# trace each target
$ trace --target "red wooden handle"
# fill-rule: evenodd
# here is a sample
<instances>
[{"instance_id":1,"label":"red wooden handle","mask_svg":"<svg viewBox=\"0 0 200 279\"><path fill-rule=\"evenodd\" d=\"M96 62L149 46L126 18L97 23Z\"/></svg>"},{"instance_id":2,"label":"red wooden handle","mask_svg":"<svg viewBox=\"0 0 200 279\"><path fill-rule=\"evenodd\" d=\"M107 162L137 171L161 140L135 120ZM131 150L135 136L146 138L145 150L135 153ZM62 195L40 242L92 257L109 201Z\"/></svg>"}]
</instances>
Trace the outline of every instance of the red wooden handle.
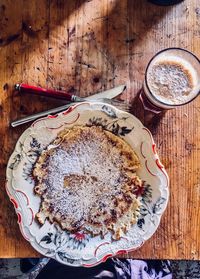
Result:
<instances>
[{"instance_id":1,"label":"red wooden handle","mask_svg":"<svg viewBox=\"0 0 200 279\"><path fill-rule=\"evenodd\" d=\"M64 99L68 101L74 101L76 97L76 96L64 91L50 89L46 89L39 87L32 86L27 84L16 84L15 87L15 89L21 93L25 93L37 95L51 97L55 98Z\"/></svg>"}]
</instances>

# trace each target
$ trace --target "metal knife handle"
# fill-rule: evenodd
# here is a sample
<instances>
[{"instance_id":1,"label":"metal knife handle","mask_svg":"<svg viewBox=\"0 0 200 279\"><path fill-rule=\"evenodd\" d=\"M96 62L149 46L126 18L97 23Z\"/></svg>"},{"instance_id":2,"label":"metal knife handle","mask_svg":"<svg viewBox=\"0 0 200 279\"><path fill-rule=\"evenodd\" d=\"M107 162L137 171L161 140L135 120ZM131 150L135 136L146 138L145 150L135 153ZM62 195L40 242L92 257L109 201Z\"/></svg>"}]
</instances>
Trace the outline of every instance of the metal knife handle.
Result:
<instances>
[{"instance_id":1,"label":"metal knife handle","mask_svg":"<svg viewBox=\"0 0 200 279\"><path fill-rule=\"evenodd\" d=\"M35 115L28 116L13 122L11 122L11 126L13 127L17 127L18 126L35 120L41 117L47 116L48 115L57 113L62 111L70 107L74 103L71 103L55 108L45 111L34 114Z\"/></svg>"},{"instance_id":2,"label":"metal knife handle","mask_svg":"<svg viewBox=\"0 0 200 279\"><path fill-rule=\"evenodd\" d=\"M41 87L32 86L27 84L23 84L23 83L21 84L15 84L15 90L18 91L23 94L30 94L42 96L51 97L59 99L64 99L71 102L78 101L76 100L80 98L68 92L58 90L41 88Z\"/></svg>"}]
</instances>

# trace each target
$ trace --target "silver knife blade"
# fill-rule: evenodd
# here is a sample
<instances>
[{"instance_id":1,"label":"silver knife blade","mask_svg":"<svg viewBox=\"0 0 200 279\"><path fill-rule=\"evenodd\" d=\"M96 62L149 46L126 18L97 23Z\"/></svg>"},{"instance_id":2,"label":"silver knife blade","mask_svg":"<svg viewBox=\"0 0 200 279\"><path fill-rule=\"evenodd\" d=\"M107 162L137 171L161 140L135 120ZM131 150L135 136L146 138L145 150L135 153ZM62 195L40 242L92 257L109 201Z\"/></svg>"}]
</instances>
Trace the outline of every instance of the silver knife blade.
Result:
<instances>
[{"instance_id":1,"label":"silver knife blade","mask_svg":"<svg viewBox=\"0 0 200 279\"><path fill-rule=\"evenodd\" d=\"M83 99L92 100L96 100L105 98L112 99L118 96L119 95L125 90L126 86L125 85L122 85L115 87L111 89L101 92L95 94L87 97Z\"/></svg>"},{"instance_id":2,"label":"silver knife blade","mask_svg":"<svg viewBox=\"0 0 200 279\"><path fill-rule=\"evenodd\" d=\"M75 104L75 102L71 102L71 103L55 108L45 111L37 113L33 115L28 116L18 120L11 122L11 126L14 127L33 121L41 117L43 117L52 114L58 113L64 110L65 110L74 104ZM82 101L89 100L98 100L104 98L111 99L118 96L119 95L124 91L126 87L125 85L122 85L117 87L98 93L97 93L91 96L89 96L83 99Z\"/></svg>"}]
</instances>

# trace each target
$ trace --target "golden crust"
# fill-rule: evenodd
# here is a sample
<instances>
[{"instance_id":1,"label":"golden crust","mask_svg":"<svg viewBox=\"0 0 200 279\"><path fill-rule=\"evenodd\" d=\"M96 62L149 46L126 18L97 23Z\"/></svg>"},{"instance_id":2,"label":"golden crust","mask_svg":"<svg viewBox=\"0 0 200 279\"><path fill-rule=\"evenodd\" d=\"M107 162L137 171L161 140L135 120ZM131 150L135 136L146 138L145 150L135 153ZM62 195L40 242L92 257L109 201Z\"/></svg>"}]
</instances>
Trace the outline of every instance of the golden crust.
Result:
<instances>
[{"instance_id":1,"label":"golden crust","mask_svg":"<svg viewBox=\"0 0 200 279\"><path fill-rule=\"evenodd\" d=\"M38 159L33 170L33 175L36 181L34 189L36 194L41 197L41 204L40 209L36 216L39 222L43 224L46 218L51 222L55 222L59 224L62 229L74 232L81 230L91 233L93 235L104 235L111 230L114 239L119 239L123 233L126 233L130 226L136 222L139 211L140 203L133 193L136 185L142 186L142 182L135 172L140 166L138 157L129 145L122 139L108 131L103 130L101 127L81 127L77 126L71 129L66 129L60 132L57 137L42 153Z\"/></svg>"}]
</instances>

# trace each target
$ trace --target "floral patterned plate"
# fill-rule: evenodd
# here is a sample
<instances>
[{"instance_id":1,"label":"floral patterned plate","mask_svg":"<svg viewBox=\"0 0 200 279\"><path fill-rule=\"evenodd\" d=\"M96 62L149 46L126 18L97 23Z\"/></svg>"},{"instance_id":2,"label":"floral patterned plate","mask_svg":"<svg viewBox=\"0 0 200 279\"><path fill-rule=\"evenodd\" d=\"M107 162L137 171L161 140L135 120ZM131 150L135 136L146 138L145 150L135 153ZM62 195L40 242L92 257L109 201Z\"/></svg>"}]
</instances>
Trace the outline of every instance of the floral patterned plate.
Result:
<instances>
[{"instance_id":1,"label":"floral patterned plate","mask_svg":"<svg viewBox=\"0 0 200 279\"><path fill-rule=\"evenodd\" d=\"M167 205L169 193L168 186L169 183L167 174L157 155L154 142L151 133L142 124L137 118L112 106L97 102L78 104L59 114L54 116L49 116L36 121L22 134L17 143L14 151L9 160L7 168L7 178L6 189L11 201L15 208L18 218L18 222L21 232L26 240L28 240L35 249L45 256L51 257L64 264L75 266L80 266L91 267L104 261L109 257L128 252L140 247L143 243L153 235L159 225L161 216ZM41 152L56 136L59 131L66 127L71 127L75 125L99 125L108 130L121 137L132 146L139 157L141 163L141 167L137 174L144 180L143 187L137 190L136 194L140 199L142 204L138 221L119 241L112 241L111 234L107 234L103 240L100 236L92 237L81 232L72 235L66 231L62 231L59 227L46 221L42 226L36 221L34 216L38 212L40 204L40 198L34 194L33 190L34 186L34 182L32 178L32 168L37 158Z\"/></svg>"}]
</instances>

